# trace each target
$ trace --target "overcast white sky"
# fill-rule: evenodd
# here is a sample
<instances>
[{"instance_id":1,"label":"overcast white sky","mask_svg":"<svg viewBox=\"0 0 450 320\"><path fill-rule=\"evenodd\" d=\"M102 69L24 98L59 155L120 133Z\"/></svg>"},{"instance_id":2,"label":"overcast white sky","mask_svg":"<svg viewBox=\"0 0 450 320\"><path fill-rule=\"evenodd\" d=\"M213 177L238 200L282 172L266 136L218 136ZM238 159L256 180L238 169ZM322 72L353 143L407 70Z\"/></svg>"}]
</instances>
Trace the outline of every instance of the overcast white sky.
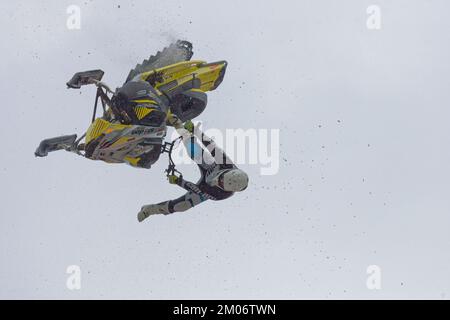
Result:
<instances>
[{"instance_id":1,"label":"overcast white sky","mask_svg":"<svg viewBox=\"0 0 450 320\"><path fill-rule=\"evenodd\" d=\"M0 2L2 124L0 128L3 152L0 158L0 298L136 298L140 299L199 298L263 298L268 299L333 298L450 298L450 267L449 126L450 26L448 1L374 1L356 0L334 1L81 1L4 1ZM65 84L76 71L100 68L105 71L104 80L114 87L121 85L134 65L179 37L194 43L194 58L210 61L226 60L230 63L221 88L209 94L209 105L200 118L205 128L234 129L280 129L280 171L274 176L261 176L259 165L243 165L252 182L247 191L222 202L207 202L185 213L153 217L140 225L135 217L142 205L176 198L184 191L166 183L163 171L167 164L165 155L150 171L86 160L64 152L54 153L43 159L34 157L34 151L42 138L82 132L88 127L95 89L87 86L80 91L66 89ZM81 290L66 289L66 267L77 264L82 270ZM367 7L373 3L381 7L381 30L366 29ZM81 8L81 30L66 29L67 7L74 4ZM366 286L368 265L381 267L381 290L369 290ZM196 167L183 165L185 176L196 178Z\"/></svg>"}]
</instances>

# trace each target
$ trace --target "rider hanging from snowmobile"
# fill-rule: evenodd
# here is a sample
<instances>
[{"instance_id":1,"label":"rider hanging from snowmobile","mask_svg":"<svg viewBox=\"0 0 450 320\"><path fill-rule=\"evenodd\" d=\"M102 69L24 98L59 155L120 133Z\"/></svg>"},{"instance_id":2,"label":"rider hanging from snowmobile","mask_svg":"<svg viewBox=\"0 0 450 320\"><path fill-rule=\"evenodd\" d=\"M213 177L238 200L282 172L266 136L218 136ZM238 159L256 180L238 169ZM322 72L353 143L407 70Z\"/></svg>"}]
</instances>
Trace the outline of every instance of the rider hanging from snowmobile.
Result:
<instances>
[{"instance_id":1,"label":"rider hanging from snowmobile","mask_svg":"<svg viewBox=\"0 0 450 320\"><path fill-rule=\"evenodd\" d=\"M175 200L165 201L160 203L143 206L138 214L138 221L141 222L151 215L160 214L166 215L176 212L183 212L207 200L221 200L229 198L236 192L242 191L246 189L248 185L248 177L246 173L238 168L216 144L212 139L207 136L189 120L184 125L178 118L174 117L168 120L181 136L185 147L192 160L198 165L201 176L197 183L193 183L184 179L181 174L178 176L174 174L168 176L170 183L178 185L188 192Z\"/></svg>"},{"instance_id":2,"label":"rider hanging from snowmobile","mask_svg":"<svg viewBox=\"0 0 450 320\"><path fill-rule=\"evenodd\" d=\"M178 185L189 191L182 197L175 200L143 207L139 216L140 222L151 214L184 211L208 199L221 200L230 197L234 192L243 190L247 187L248 177L232 163L214 143L211 139L202 134L197 137L210 152L209 159L223 154L225 161L207 161L207 154L197 141L191 120L203 112L207 103L207 92L215 90L222 82L227 66L227 61L209 62L198 60L190 60L193 54L191 42L186 41L177 41L145 60L130 71L123 86L114 91L102 81L104 73L101 69L78 72L67 83L67 88L78 89L86 85L95 85L97 89L90 126L79 138L76 133L42 140L35 152L37 157L46 157L50 151L65 150L92 160L99 160L108 163L125 163L137 168L150 168L164 152L169 152L169 166L166 171L170 182ZM202 177L196 184L183 180L182 175L176 176L177 171L171 157L171 152L175 142L164 142L168 126L174 126L181 135L188 136L185 143L190 155L198 164ZM97 116L97 107L100 100L103 111L102 117Z\"/></svg>"}]
</instances>

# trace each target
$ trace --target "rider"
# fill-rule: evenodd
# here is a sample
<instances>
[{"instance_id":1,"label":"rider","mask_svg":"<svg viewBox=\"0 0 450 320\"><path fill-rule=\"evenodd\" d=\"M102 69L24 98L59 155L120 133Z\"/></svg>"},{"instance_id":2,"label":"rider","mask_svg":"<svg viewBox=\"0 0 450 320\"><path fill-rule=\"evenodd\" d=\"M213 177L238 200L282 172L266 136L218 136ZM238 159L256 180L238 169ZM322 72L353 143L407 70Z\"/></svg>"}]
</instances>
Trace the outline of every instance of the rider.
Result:
<instances>
[{"instance_id":1,"label":"rider","mask_svg":"<svg viewBox=\"0 0 450 320\"><path fill-rule=\"evenodd\" d=\"M245 190L248 185L248 175L237 167L214 142L213 140L204 134L197 127L196 129L191 121L187 121L184 126L180 120L176 119L171 123L183 138L183 142L191 158L197 163L200 170L201 176L197 183L193 183L185 180L181 176L169 175L169 182L178 185L188 191L186 194L176 199L155 204L143 206L138 214L138 221L141 222L151 215L160 214L166 215L175 212L180 212L185 211L207 200L222 200L230 197L236 192ZM201 141L205 148L198 143L197 138Z\"/></svg>"}]
</instances>

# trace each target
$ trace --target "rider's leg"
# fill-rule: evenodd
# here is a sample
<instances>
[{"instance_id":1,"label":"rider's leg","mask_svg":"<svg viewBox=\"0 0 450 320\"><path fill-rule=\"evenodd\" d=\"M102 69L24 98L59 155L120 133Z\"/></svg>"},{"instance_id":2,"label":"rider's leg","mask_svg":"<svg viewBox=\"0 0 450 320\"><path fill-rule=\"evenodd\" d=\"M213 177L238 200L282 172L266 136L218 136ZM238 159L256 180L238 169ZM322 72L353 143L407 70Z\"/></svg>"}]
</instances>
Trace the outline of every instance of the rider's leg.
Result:
<instances>
[{"instance_id":1,"label":"rider's leg","mask_svg":"<svg viewBox=\"0 0 450 320\"><path fill-rule=\"evenodd\" d=\"M162 214L167 215L176 212L182 212L187 210L207 200L207 198L201 194L197 194L193 192L187 192L186 194L174 200L166 201L157 204L147 205L143 206L137 217L139 222L141 222L147 218L152 215Z\"/></svg>"},{"instance_id":2,"label":"rider's leg","mask_svg":"<svg viewBox=\"0 0 450 320\"><path fill-rule=\"evenodd\" d=\"M202 196L201 194L197 194L192 192L189 192L182 196L177 199L169 201L168 206L168 214L176 212L182 212L187 210L203 202L207 199Z\"/></svg>"}]
</instances>

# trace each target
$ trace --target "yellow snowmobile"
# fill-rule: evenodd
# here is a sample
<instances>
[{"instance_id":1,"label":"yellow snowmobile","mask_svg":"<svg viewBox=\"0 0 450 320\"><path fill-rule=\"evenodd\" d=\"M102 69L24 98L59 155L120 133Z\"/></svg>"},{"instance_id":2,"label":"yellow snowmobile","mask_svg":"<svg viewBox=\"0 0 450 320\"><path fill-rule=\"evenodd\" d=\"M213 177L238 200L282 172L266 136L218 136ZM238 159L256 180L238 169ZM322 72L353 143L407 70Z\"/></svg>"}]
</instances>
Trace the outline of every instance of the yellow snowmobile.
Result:
<instances>
[{"instance_id":1,"label":"yellow snowmobile","mask_svg":"<svg viewBox=\"0 0 450 320\"><path fill-rule=\"evenodd\" d=\"M216 89L222 81L227 67L226 61L210 63L198 60L190 60L193 54L191 42L177 41L131 70L123 86L113 91L101 81L104 73L101 69L76 73L67 84L68 88L78 89L84 85L93 84L97 86L97 91L91 125L78 140L76 134L42 140L34 155L41 157L47 156L49 152L63 149L93 160L102 160L109 163L126 163L134 167L149 168L156 162L162 152L168 152L173 172L174 168L170 155L173 143L164 142L170 119L177 118L183 122L193 119L203 112L207 103L206 92ZM104 114L97 118L97 108L100 99Z\"/></svg>"}]
</instances>

